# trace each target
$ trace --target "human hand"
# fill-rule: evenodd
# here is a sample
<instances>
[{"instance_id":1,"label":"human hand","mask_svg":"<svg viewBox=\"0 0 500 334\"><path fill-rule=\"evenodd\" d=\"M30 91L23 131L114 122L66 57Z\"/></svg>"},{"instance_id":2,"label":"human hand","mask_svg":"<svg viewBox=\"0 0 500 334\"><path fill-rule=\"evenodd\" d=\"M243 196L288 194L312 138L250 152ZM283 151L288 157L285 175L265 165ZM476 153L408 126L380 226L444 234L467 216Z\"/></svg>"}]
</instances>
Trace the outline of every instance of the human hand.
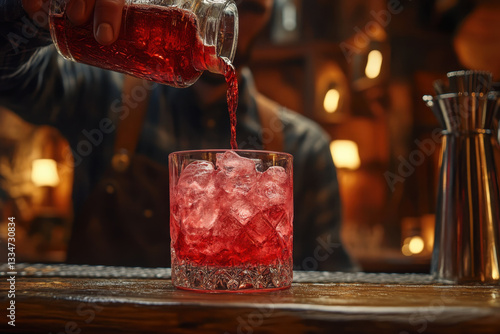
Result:
<instances>
[{"instance_id":1,"label":"human hand","mask_svg":"<svg viewBox=\"0 0 500 334\"><path fill-rule=\"evenodd\" d=\"M103 45L108 45L113 43L118 37L120 30L122 11L125 0L68 0L66 12L68 18L74 25L81 25L93 19L93 30L96 41ZM48 15L46 8L49 8L49 1L62 1L60 0L22 0L23 7L30 17L34 18L34 15Z\"/></svg>"}]
</instances>

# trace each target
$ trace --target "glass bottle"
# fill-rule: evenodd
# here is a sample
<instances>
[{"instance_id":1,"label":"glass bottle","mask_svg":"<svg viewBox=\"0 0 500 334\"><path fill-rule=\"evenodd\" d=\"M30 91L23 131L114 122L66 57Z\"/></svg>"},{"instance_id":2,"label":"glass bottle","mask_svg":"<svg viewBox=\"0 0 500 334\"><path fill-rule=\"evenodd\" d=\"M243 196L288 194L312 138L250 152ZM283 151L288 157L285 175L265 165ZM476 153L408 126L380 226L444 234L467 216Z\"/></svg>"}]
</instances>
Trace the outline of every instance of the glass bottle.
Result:
<instances>
[{"instance_id":1,"label":"glass bottle","mask_svg":"<svg viewBox=\"0 0 500 334\"><path fill-rule=\"evenodd\" d=\"M176 87L187 87L194 83L201 75L203 71L208 70L212 72L224 74L225 62L233 60L235 54L238 34L238 17L236 5L232 0L125 0L119 37L115 42L107 46L99 44L95 39L93 33L93 20L77 27L69 21L66 15L66 6L69 0L51 0L49 17L51 35L58 51L64 58L78 62L128 74L141 78Z\"/></svg>"}]
</instances>

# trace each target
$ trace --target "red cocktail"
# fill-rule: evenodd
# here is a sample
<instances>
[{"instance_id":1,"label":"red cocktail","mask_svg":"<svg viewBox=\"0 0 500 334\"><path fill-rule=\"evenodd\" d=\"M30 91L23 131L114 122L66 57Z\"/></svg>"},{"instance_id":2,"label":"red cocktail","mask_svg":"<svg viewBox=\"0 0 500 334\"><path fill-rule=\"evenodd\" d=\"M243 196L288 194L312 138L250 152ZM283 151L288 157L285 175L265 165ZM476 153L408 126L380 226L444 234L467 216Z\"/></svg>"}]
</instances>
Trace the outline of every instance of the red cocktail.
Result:
<instances>
[{"instance_id":1,"label":"red cocktail","mask_svg":"<svg viewBox=\"0 0 500 334\"><path fill-rule=\"evenodd\" d=\"M170 174L170 216L172 271L172 283L178 288L210 292L219 291L223 292L232 291L242 292L281 289L289 287L292 280L293 204L292 158L289 154L260 151L234 151L215 150L211 151L189 151L173 153L169 156Z\"/></svg>"}]
</instances>

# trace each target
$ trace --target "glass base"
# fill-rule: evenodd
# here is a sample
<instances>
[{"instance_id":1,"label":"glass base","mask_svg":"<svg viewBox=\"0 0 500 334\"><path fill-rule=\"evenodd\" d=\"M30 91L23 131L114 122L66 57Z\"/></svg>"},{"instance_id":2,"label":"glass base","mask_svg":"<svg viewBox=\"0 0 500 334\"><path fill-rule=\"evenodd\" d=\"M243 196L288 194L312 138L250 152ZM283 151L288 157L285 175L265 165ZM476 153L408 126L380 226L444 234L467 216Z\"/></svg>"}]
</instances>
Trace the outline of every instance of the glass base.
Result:
<instances>
[{"instance_id":1,"label":"glass base","mask_svg":"<svg viewBox=\"0 0 500 334\"><path fill-rule=\"evenodd\" d=\"M285 289L290 287L293 279L293 271L292 262L291 260L286 263L280 263L269 265L237 267L222 267L193 265L185 262L181 264L176 261L172 262L172 283L176 288L200 292L215 293L226 293L235 292L240 293L263 292L279 290Z\"/></svg>"}]
</instances>

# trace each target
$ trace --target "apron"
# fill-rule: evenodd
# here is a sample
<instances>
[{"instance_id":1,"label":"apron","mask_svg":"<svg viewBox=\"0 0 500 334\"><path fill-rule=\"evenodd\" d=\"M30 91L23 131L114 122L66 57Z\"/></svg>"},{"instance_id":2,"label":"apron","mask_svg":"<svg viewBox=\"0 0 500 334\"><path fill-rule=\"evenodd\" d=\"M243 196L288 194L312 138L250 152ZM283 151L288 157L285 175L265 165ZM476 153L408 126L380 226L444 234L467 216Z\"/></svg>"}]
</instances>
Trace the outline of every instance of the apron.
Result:
<instances>
[{"instance_id":1,"label":"apron","mask_svg":"<svg viewBox=\"0 0 500 334\"><path fill-rule=\"evenodd\" d=\"M67 263L78 263L107 265L154 267L170 267L169 190L169 176L168 167L155 162L145 156L135 153L135 150L149 100L149 96L139 102L136 108L131 108L129 115L118 124L112 162L90 195L78 217L75 217L67 258ZM273 151L283 151L282 125L278 114L280 106L255 91L260 120L263 127L263 144L265 149ZM135 85L141 85L141 79L125 76L123 92L129 95Z\"/></svg>"}]
</instances>

